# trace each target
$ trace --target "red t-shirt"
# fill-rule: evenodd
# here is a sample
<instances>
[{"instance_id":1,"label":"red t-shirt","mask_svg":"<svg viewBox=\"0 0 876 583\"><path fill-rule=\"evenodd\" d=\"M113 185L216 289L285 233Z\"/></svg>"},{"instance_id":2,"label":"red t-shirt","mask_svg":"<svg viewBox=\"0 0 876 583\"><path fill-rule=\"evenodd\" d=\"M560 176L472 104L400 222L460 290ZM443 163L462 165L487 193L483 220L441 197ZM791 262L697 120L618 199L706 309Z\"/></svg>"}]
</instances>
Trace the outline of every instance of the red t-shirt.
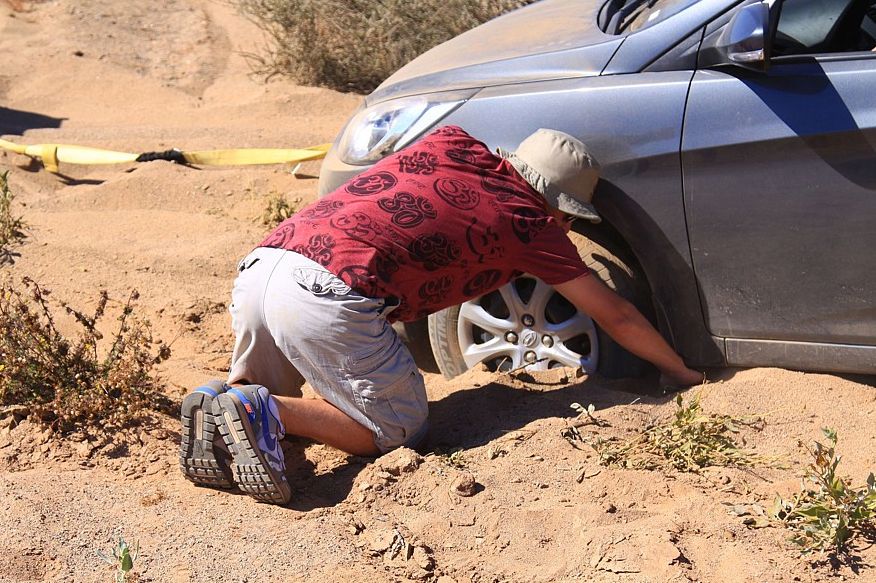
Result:
<instances>
[{"instance_id":1,"label":"red t-shirt","mask_svg":"<svg viewBox=\"0 0 876 583\"><path fill-rule=\"evenodd\" d=\"M457 126L445 126L383 160L330 194L303 209L279 225L259 246L289 249L321 264L360 294L370 297L395 298L400 304L390 315L391 320L410 321L492 291L525 271L553 285L590 273L567 235L548 212L546 202L510 165Z\"/></svg>"}]
</instances>

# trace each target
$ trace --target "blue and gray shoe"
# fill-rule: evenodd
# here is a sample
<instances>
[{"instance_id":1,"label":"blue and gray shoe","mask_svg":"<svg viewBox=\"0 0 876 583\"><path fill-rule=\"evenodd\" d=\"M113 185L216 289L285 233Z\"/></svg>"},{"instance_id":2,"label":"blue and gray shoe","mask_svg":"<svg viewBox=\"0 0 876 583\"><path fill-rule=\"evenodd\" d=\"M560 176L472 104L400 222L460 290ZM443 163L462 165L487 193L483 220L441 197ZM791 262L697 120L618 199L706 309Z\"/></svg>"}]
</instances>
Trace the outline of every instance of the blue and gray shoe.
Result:
<instances>
[{"instance_id":1,"label":"blue and gray shoe","mask_svg":"<svg viewBox=\"0 0 876 583\"><path fill-rule=\"evenodd\" d=\"M261 501L283 505L291 500L291 488L286 480L284 454L280 443L285 435L285 429L280 417L276 402L266 387L258 384L231 388L214 399L213 412L219 430L232 456L231 468L235 482L242 491Z\"/></svg>"},{"instance_id":2,"label":"blue and gray shoe","mask_svg":"<svg viewBox=\"0 0 876 583\"><path fill-rule=\"evenodd\" d=\"M227 387L222 381L212 380L195 389L183 399L181 410L180 467L185 477L196 485L217 488L231 488L235 486L230 467L230 457L224 442L216 430L216 421L213 415L213 402L218 395L226 391Z\"/></svg>"}]
</instances>

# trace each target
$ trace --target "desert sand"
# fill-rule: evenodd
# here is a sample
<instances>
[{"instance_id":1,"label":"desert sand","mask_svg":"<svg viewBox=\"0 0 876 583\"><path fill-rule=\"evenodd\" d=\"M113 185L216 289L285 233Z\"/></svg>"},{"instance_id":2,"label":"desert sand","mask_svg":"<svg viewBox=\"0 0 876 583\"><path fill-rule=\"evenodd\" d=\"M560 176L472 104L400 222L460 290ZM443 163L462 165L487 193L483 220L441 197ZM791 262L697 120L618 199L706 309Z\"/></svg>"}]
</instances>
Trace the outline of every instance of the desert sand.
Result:
<instances>
[{"instance_id":1,"label":"desert sand","mask_svg":"<svg viewBox=\"0 0 876 583\"><path fill-rule=\"evenodd\" d=\"M671 396L660 396L653 378L613 381L554 372L531 377L474 370L452 381L427 372L432 431L419 452L401 450L377 460L352 457L318 444L292 439L285 444L294 499L287 508L261 504L239 493L197 488L182 478L177 466L178 429L173 417L125 434L70 440L27 421L0 425L0 581L106 582L114 573L95 553L108 552L120 536L140 547L132 580L143 582L381 581L494 582L546 581L647 582L874 581L876 550L861 543L856 564L837 567L799 556L782 528L747 519L797 490L808 456L799 443L820 438L823 425L838 429L843 472L858 486L876 466L876 379L769 369L708 371L714 382L697 389L706 412L762 416L764 430L744 429L739 437L747 449L783 460L784 467L708 468L697 474L602 467L590 446L571 443L560 434L574 419L571 403L593 404L606 427L585 426L584 436L628 436L650 419L668 417L675 407ZM21 143L69 143L137 152L172 148L301 147L331 141L363 97L254 77L242 53L264 50L262 32L224 2L205 0L131 2L119 0L0 1L0 136ZM63 164L58 177L23 156L0 152L0 171L9 170L18 211L32 227L15 265L0 268L15 279L28 275L77 308L93 307L102 288L121 301L135 288L142 294L135 310L173 350L158 372L167 394L178 402L190 387L226 374L232 343L226 307L237 263L267 232L258 219L270 195L282 194L299 206L315 199L319 162L306 163L296 177L284 166L195 169L164 162L81 167Z\"/></svg>"}]
</instances>

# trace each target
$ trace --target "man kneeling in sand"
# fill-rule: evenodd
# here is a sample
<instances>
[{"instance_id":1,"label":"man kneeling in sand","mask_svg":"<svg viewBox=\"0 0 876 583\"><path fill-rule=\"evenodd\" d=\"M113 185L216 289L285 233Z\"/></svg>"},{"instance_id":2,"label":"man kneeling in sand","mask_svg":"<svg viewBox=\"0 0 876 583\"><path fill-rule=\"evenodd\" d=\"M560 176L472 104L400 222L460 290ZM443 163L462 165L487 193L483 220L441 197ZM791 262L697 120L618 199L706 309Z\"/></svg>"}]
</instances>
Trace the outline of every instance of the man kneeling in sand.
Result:
<instances>
[{"instance_id":1,"label":"man kneeling in sand","mask_svg":"<svg viewBox=\"0 0 876 583\"><path fill-rule=\"evenodd\" d=\"M446 126L388 157L331 194L300 211L280 225L239 264L230 309L236 339L228 382L211 381L185 397L182 407L181 467L186 477L200 486L237 487L259 500L286 505L291 496L280 442L286 433L307 437L356 455L375 456L401 446L416 446L427 430L428 407L423 380L410 353L391 326L392 321L411 321L494 290L526 271L548 283L628 350L657 366L666 382L683 387L703 381L703 373L689 369L639 311L589 272L567 234L574 219L600 221L591 203L599 168L580 140L561 132L541 129L524 140L516 152L495 154L459 127ZM301 398L299 388L303 376L320 398ZM228 450L214 443L217 428Z\"/></svg>"}]
</instances>

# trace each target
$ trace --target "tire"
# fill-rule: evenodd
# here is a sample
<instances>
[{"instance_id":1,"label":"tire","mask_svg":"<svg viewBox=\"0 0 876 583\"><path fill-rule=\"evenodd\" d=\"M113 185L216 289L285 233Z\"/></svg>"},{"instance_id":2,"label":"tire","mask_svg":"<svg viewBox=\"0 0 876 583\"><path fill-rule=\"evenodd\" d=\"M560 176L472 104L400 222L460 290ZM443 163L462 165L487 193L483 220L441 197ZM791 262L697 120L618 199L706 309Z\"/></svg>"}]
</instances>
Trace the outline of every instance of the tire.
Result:
<instances>
[{"instance_id":1,"label":"tire","mask_svg":"<svg viewBox=\"0 0 876 583\"><path fill-rule=\"evenodd\" d=\"M459 375L478 362L482 362L492 371L506 371L525 366L529 370L539 370L561 366L579 366L588 374L598 373L609 378L637 377L646 373L651 366L625 350L595 324L587 315L580 312L551 287L532 276L524 275L499 289L460 305L451 307L429 316L428 325L431 348L440 372L448 379ZM646 317L650 315L650 293L644 277L633 260L625 260L617 253L573 231L570 236L588 267L613 290L636 306Z\"/></svg>"}]
</instances>

